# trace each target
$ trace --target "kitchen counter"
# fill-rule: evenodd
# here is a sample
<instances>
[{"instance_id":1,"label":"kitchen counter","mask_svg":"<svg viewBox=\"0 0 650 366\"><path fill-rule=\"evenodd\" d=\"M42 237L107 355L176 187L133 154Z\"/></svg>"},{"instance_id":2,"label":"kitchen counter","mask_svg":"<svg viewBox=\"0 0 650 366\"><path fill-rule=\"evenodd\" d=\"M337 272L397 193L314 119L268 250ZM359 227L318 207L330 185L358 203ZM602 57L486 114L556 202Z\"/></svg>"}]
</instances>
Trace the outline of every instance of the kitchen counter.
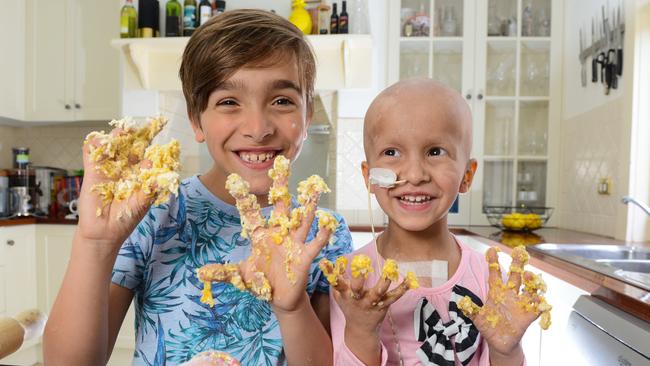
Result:
<instances>
[{"instance_id":1,"label":"kitchen counter","mask_svg":"<svg viewBox=\"0 0 650 366\"><path fill-rule=\"evenodd\" d=\"M23 218L4 219L0 219L0 227L15 226L19 225L40 224L55 224L76 225L79 221L75 219L43 218L33 217L21 217Z\"/></svg>"},{"instance_id":2,"label":"kitchen counter","mask_svg":"<svg viewBox=\"0 0 650 366\"><path fill-rule=\"evenodd\" d=\"M648 322L650 322L650 292L631 284L540 252L530 248L530 264L560 279L589 293L593 296ZM472 236L485 244L498 247L508 254L512 248L520 244L529 245L544 243L567 244L632 245L650 248L650 242L631 243L601 236L564 229L552 228L543 228L531 233L524 234L505 232L491 226L456 226L449 229L456 235ZM370 226L351 226L351 231L370 231ZM383 227L376 227L377 232L383 231Z\"/></svg>"}]
</instances>

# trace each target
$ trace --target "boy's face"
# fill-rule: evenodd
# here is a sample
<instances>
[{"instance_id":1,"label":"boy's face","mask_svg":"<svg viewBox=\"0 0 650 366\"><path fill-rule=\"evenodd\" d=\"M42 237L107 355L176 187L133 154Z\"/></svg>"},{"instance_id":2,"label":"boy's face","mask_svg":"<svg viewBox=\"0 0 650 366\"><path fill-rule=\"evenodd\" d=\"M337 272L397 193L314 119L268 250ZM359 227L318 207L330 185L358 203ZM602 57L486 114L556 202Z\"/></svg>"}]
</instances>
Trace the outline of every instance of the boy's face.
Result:
<instances>
[{"instance_id":1,"label":"boy's face","mask_svg":"<svg viewBox=\"0 0 650 366\"><path fill-rule=\"evenodd\" d=\"M207 109L200 114L200 125L192 124L197 142L206 142L210 154L214 161L214 166L205 176L219 197L228 202L235 202L225 190L225 180L230 173L237 173L250 183L252 193L258 196L267 196L271 181L266 172L273 166L274 157L281 154L292 160L297 157L306 136L309 121L305 96L300 87L298 67L294 59L288 59L273 66L256 68L241 68L210 94Z\"/></svg>"},{"instance_id":2,"label":"boy's face","mask_svg":"<svg viewBox=\"0 0 650 366\"><path fill-rule=\"evenodd\" d=\"M373 105L367 115L364 129L367 161L361 165L367 185L369 169L378 167L392 169L397 175L397 179L407 181L389 189L370 186L381 207L394 223L409 231L422 231L443 220L458 194L468 191L477 163L469 157L471 146L471 118L465 106L454 103L465 103L462 99L450 97L449 91L432 90L410 86L381 97Z\"/></svg>"}]
</instances>

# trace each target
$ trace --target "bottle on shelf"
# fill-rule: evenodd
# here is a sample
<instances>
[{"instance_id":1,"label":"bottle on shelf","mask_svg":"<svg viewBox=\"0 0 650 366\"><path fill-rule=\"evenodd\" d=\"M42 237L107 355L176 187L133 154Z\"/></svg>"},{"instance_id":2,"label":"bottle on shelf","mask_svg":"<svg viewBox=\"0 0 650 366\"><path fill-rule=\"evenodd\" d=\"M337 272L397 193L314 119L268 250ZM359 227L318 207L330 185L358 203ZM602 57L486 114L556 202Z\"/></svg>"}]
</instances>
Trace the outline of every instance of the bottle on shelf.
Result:
<instances>
[{"instance_id":1,"label":"bottle on shelf","mask_svg":"<svg viewBox=\"0 0 650 366\"><path fill-rule=\"evenodd\" d=\"M337 4L333 2L332 7L332 13L330 19L330 34L338 34L339 26L339 17L337 13Z\"/></svg>"},{"instance_id":2,"label":"bottle on shelf","mask_svg":"<svg viewBox=\"0 0 650 366\"><path fill-rule=\"evenodd\" d=\"M216 16L221 14L224 12L225 12L226 5L226 1L224 0L216 0L214 4L215 6L213 10L213 14L211 15Z\"/></svg>"},{"instance_id":3,"label":"bottle on shelf","mask_svg":"<svg viewBox=\"0 0 650 366\"><path fill-rule=\"evenodd\" d=\"M329 34L330 26L330 6L323 2L323 3L319 4L317 10L318 8L318 33L322 35L325 34Z\"/></svg>"},{"instance_id":4,"label":"bottle on shelf","mask_svg":"<svg viewBox=\"0 0 650 366\"><path fill-rule=\"evenodd\" d=\"M539 18L539 22L537 31L537 35L541 37L546 37L550 36L550 27L551 23L550 19L547 15L547 12L545 8L542 8L540 12Z\"/></svg>"},{"instance_id":5,"label":"bottle on shelf","mask_svg":"<svg viewBox=\"0 0 650 366\"><path fill-rule=\"evenodd\" d=\"M368 0L350 0L350 16L352 22L348 21L349 25L349 32L353 34L366 34L370 33L369 29L368 20Z\"/></svg>"},{"instance_id":6,"label":"bottle on shelf","mask_svg":"<svg viewBox=\"0 0 650 366\"><path fill-rule=\"evenodd\" d=\"M203 25L204 24L208 21L212 14L212 7L209 1L210 0L201 0L198 7L198 15L199 25Z\"/></svg>"},{"instance_id":7,"label":"bottle on shelf","mask_svg":"<svg viewBox=\"0 0 650 366\"><path fill-rule=\"evenodd\" d=\"M183 23L183 36L191 36L196 28L196 0L184 0Z\"/></svg>"},{"instance_id":8,"label":"bottle on shelf","mask_svg":"<svg viewBox=\"0 0 650 366\"><path fill-rule=\"evenodd\" d=\"M445 17L442 26L442 35L448 37L456 35L457 27L457 23L455 15L453 6L449 6L445 8Z\"/></svg>"},{"instance_id":9,"label":"bottle on shelf","mask_svg":"<svg viewBox=\"0 0 650 366\"><path fill-rule=\"evenodd\" d=\"M527 37L533 36L533 14L532 5L530 1L528 1L524 8L522 12L522 36Z\"/></svg>"},{"instance_id":10,"label":"bottle on shelf","mask_svg":"<svg viewBox=\"0 0 650 366\"><path fill-rule=\"evenodd\" d=\"M137 33L137 12L133 5L133 0L126 0L124 5L121 10L120 19L120 38L135 38Z\"/></svg>"},{"instance_id":11,"label":"bottle on shelf","mask_svg":"<svg viewBox=\"0 0 650 366\"><path fill-rule=\"evenodd\" d=\"M168 0L165 7L166 11L165 37L177 37L182 35L182 7L178 0Z\"/></svg>"},{"instance_id":12,"label":"bottle on shelf","mask_svg":"<svg viewBox=\"0 0 650 366\"><path fill-rule=\"evenodd\" d=\"M155 37L159 35L159 5L158 0L139 0L138 7L138 19L139 33L140 37L147 38Z\"/></svg>"},{"instance_id":13,"label":"bottle on shelf","mask_svg":"<svg viewBox=\"0 0 650 366\"><path fill-rule=\"evenodd\" d=\"M339 25L338 29L339 33L343 34L347 34L348 32L349 17L347 12L346 5L346 0L342 0L342 7L341 12L339 16Z\"/></svg>"}]
</instances>

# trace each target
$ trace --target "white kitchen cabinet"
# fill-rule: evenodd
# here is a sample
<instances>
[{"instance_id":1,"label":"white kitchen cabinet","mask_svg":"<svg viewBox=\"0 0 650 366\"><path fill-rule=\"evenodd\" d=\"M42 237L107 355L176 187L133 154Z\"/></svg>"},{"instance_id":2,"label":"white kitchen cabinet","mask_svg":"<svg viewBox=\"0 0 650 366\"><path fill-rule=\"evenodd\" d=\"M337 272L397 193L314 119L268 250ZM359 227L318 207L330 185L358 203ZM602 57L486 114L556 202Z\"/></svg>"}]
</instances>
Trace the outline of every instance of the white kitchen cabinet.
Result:
<instances>
[{"instance_id":1,"label":"white kitchen cabinet","mask_svg":"<svg viewBox=\"0 0 650 366\"><path fill-rule=\"evenodd\" d=\"M119 112L119 82L118 57L110 46L110 40L119 34L119 3L114 1L93 2L82 0L20 1L0 0L3 11L0 17L0 46L4 52L0 62L0 117L14 120L51 122L105 120L115 118Z\"/></svg>"},{"instance_id":2,"label":"white kitchen cabinet","mask_svg":"<svg viewBox=\"0 0 650 366\"><path fill-rule=\"evenodd\" d=\"M27 309L37 308L37 285L35 255L35 238L32 224L27 226L0 227L0 317L12 317ZM2 360L3 364L31 365L39 361L40 347L39 349L40 339L35 339L25 343L21 349L14 354Z\"/></svg>"},{"instance_id":3,"label":"white kitchen cabinet","mask_svg":"<svg viewBox=\"0 0 650 366\"><path fill-rule=\"evenodd\" d=\"M459 196L458 204L450 210L449 223L463 225L488 225L484 210L484 206L515 206L540 207L557 205L558 153L561 90L560 86L562 7L557 0L462 0L402 0L389 3L388 72L389 83L413 77L430 77L455 89L464 96L472 111L474 120L473 155L478 161L479 167L470 193ZM525 10L530 5L532 21L521 22Z\"/></svg>"}]
</instances>

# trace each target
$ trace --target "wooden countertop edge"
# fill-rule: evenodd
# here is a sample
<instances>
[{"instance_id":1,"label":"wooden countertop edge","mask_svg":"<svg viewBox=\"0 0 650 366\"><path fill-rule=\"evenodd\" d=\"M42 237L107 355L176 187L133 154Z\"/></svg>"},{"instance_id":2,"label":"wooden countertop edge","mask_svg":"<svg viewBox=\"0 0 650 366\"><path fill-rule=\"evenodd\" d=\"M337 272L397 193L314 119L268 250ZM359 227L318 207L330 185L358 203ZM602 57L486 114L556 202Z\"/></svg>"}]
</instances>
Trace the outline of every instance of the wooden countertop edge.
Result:
<instances>
[{"instance_id":1,"label":"wooden countertop edge","mask_svg":"<svg viewBox=\"0 0 650 366\"><path fill-rule=\"evenodd\" d=\"M50 218L24 217L26 218L19 218L0 220L0 227L5 227L22 225L39 224L52 224L75 225L79 222L77 220Z\"/></svg>"}]
</instances>

